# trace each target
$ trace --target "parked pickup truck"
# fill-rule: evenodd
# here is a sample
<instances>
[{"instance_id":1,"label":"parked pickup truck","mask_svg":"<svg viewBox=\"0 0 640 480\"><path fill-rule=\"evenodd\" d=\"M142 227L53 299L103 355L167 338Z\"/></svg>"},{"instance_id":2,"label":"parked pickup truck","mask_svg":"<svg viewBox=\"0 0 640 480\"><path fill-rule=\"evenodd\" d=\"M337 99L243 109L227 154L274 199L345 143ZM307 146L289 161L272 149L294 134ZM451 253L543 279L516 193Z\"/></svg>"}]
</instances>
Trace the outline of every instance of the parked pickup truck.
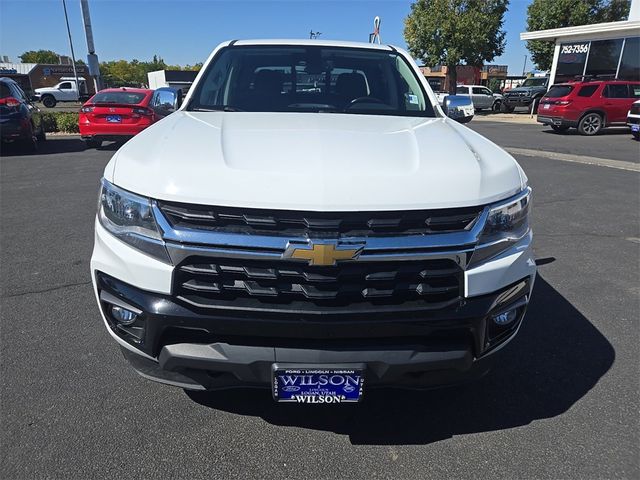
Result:
<instances>
[{"instance_id":1,"label":"parked pickup truck","mask_svg":"<svg viewBox=\"0 0 640 480\"><path fill-rule=\"evenodd\" d=\"M471 98L475 111L485 110L499 111L503 97L500 93L494 93L487 87L480 85L458 85L456 88L456 96L465 96ZM439 100L443 99L445 96L441 96Z\"/></svg>"},{"instance_id":2,"label":"parked pickup truck","mask_svg":"<svg viewBox=\"0 0 640 480\"><path fill-rule=\"evenodd\" d=\"M105 168L101 184L91 269L93 286L104 324L133 367L144 377L187 389L210 390L240 386L268 387L278 402L317 403L358 402L368 390L380 386L427 388L476 378L487 372L494 354L516 336L528 305L536 273L529 220L531 193L524 171L508 153L480 135L446 116L409 53L393 46L319 40L257 40L224 42L209 56L183 103L168 95L163 102L177 111L147 128L121 147Z\"/></svg>"},{"instance_id":3,"label":"parked pickup truck","mask_svg":"<svg viewBox=\"0 0 640 480\"><path fill-rule=\"evenodd\" d=\"M533 102L535 102L534 113L537 112L538 102L547 91L548 87L549 77L532 77L525 80L523 84L504 93L504 98L501 107L501 111L507 113L513 112L516 107L530 107Z\"/></svg>"},{"instance_id":4,"label":"parked pickup truck","mask_svg":"<svg viewBox=\"0 0 640 480\"><path fill-rule=\"evenodd\" d=\"M81 88L79 92L74 77L62 77L59 83L52 87L35 88L35 95L36 99L42 102L45 107L50 108L55 107L58 102L74 102L79 101L84 102L90 98L87 88L85 79L78 76L78 82Z\"/></svg>"}]
</instances>

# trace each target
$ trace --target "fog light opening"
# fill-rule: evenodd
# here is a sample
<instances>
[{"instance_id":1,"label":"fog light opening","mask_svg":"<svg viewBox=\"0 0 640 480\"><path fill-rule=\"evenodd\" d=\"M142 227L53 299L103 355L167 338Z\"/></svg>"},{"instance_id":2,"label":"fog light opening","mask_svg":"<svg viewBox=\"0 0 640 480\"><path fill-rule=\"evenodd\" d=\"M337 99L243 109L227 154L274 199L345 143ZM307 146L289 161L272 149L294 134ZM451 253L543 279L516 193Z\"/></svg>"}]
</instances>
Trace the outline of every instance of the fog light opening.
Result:
<instances>
[{"instance_id":1,"label":"fog light opening","mask_svg":"<svg viewBox=\"0 0 640 480\"><path fill-rule=\"evenodd\" d=\"M517 318L518 308L512 309L493 316L492 319L495 324L499 326L506 326L514 322Z\"/></svg>"},{"instance_id":2,"label":"fog light opening","mask_svg":"<svg viewBox=\"0 0 640 480\"><path fill-rule=\"evenodd\" d=\"M119 306L113 305L111 308L111 314L114 319L119 325L128 326L133 324L137 320L138 316L137 314L125 308Z\"/></svg>"}]
</instances>

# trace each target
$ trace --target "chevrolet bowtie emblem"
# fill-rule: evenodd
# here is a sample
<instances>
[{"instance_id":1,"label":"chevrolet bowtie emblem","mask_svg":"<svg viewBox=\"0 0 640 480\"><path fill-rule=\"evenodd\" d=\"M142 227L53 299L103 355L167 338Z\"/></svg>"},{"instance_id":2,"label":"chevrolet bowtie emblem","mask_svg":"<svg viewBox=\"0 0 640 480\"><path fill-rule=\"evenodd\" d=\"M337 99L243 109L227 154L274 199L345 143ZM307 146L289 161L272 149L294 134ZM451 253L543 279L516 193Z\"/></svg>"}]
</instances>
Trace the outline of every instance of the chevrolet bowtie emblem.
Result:
<instances>
[{"instance_id":1,"label":"chevrolet bowtie emblem","mask_svg":"<svg viewBox=\"0 0 640 480\"><path fill-rule=\"evenodd\" d=\"M339 247L334 243L310 243L308 244L289 244L283 255L286 258L309 260L309 265L320 266L334 266L338 260L353 260L359 256L364 246L353 246Z\"/></svg>"}]
</instances>

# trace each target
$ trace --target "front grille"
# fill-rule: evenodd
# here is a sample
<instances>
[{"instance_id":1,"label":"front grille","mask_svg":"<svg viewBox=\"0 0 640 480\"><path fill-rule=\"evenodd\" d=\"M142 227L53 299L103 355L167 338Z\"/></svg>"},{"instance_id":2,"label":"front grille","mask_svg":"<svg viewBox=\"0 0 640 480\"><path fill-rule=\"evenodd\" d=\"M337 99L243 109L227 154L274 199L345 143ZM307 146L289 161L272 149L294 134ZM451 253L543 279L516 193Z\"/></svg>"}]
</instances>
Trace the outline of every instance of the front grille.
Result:
<instances>
[{"instance_id":1,"label":"front grille","mask_svg":"<svg viewBox=\"0 0 640 480\"><path fill-rule=\"evenodd\" d=\"M482 207L475 207L435 210L383 211L371 212L312 212L254 209L202 206L160 202L159 207L174 228L188 228L229 233L264 234L281 236L302 237L312 234L355 236L386 235L400 235L442 233L469 230L476 221L482 211Z\"/></svg>"},{"instance_id":2,"label":"front grille","mask_svg":"<svg viewBox=\"0 0 640 480\"><path fill-rule=\"evenodd\" d=\"M285 304L300 302L336 306L364 303L371 305L395 305L411 301L419 301L437 307L451 305L462 297L463 271L452 259L435 259L416 261L401 261L371 262L363 261L339 263L335 266L310 266L305 263L285 260L272 261L201 257L191 257L176 268L174 279L174 296L193 305L206 306L241 299L252 299L264 304Z\"/></svg>"},{"instance_id":3,"label":"front grille","mask_svg":"<svg viewBox=\"0 0 640 480\"><path fill-rule=\"evenodd\" d=\"M628 117L627 119L627 123L632 124L636 124L640 123L640 118Z\"/></svg>"}]
</instances>

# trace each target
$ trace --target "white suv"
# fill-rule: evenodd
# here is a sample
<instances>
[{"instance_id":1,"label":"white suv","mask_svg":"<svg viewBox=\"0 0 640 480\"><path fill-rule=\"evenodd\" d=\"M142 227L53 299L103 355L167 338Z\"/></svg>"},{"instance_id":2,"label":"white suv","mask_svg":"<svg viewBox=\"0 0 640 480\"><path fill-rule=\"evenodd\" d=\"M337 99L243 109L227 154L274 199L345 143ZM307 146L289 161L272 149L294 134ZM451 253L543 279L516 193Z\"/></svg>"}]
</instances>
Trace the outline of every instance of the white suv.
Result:
<instances>
[{"instance_id":1,"label":"white suv","mask_svg":"<svg viewBox=\"0 0 640 480\"><path fill-rule=\"evenodd\" d=\"M116 152L103 173L91 269L95 292L106 328L136 370L144 377L190 389L214 389L248 385L270 388L276 401L314 403L355 402L369 388L383 385L423 388L471 379L486 372L491 355L516 336L528 304L536 272L528 218L531 192L524 172L510 155L478 134L446 117L409 53L391 46L313 40L227 41L216 48L205 63L187 97L176 112L137 135Z\"/></svg>"}]
</instances>

